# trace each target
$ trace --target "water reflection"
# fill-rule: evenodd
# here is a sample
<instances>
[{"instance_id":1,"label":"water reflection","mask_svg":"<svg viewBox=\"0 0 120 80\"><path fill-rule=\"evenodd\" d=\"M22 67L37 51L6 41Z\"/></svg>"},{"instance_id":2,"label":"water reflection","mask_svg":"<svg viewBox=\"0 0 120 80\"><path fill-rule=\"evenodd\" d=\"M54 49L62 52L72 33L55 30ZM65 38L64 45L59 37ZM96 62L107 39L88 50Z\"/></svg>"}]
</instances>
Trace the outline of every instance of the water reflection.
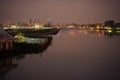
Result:
<instances>
[{"instance_id":1,"label":"water reflection","mask_svg":"<svg viewBox=\"0 0 120 80\"><path fill-rule=\"evenodd\" d=\"M120 31L118 30L90 30L82 29L72 30L74 29L70 30L72 29L66 29L68 30L64 29L63 30L62 32L65 33L69 33L69 35L74 36L82 34L87 35L91 33L92 33L98 36L112 36L110 37L115 36L120 36Z\"/></svg>"},{"instance_id":2,"label":"water reflection","mask_svg":"<svg viewBox=\"0 0 120 80\"><path fill-rule=\"evenodd\" d=\"M17 66L14 71L13 68L9 70L10 72L6 74L1 73L0 76L4 77L5 75L5 80L40 80L38 79L47 80L51 79L54 80L77 80L75 79L82 80L109 80L115 78L117 78L117 73L120 65L119 62L119 48L120 46L118 37L116 40L116 32L107 31L101 30L64 30L64 29L60 31L59 36L50 36L46 36L39 38L31 38L25 37L28 39L25 39L27 43L23 43L15 44L15 49L13 53L12 51L12 55L2 58L1 59L2 66L4 62L4 60L11 61L9 62L5 62L10 64L17 63ZM98 38L98 36L108 36L110 35L115 36L113 39L109 38L103 37ZM43 57L44 54L43 52L47 49L47 55ZM46 43L42 45L41 46L41 42ZM40 41L41 38L45 41ZM39 57L39 53L42 57L42 58ZM51 46L50 47L52 41L53 45ZM38 43L38 44L35 43L39 42ZM36 54L38 55L33 55Z\"/></svg>"},{"instance_id":3,"label":"water reflection","mask_svg":"<svg viewBox=\"0 0 120 80\"><path fill-rule=\"evenodd\" d=\"M115 36L120 36L120 31L114 30L91 30L88 32L93 33L99 36L112 36L110 37Z\"/></svg>"},{"instance_id":4,"label":"water reflection","mask_svg":"<svg viewBox=\"0 0 120 80\"><path fill-rule=\"evenodd\" d=\"M6 56L1 56L0 54L0 73L1 77L0 75L0 80L4 80L5 76L7 72L14 69L18 67L18 64L13 56L8 56L10 57Z\"/></svg>"},{"instance_id":5,"label":"water reflection","mask_svg":"<svg viewBox=\"0 0 120 80\"><path fill-rule=\"evenodd\" d=\"M26 39L26 43L14 43L14 49L11 51L5 51L0 53L0 73L3 72L7 72L7 71L12 69L13 68L17 67L18 65L19 64L15 63L15 60L22 59L26 58L25 57L25 55L30 54L40 54L41 58L43 56L43 52L48 48L48 45L49 47L52 41L52 36L43 36L39 38L28 38Z\"/></svg>"}]
</instances>

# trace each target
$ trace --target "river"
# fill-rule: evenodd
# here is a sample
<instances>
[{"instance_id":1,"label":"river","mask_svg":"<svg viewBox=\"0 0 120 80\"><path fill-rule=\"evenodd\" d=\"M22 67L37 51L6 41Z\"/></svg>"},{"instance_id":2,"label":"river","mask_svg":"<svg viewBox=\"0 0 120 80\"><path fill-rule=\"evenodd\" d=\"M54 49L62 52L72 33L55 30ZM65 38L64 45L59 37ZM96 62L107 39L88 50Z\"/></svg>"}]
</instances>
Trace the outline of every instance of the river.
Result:
<instances>
[{"instance_id":1,"label":"river","mask_svg":"<svg viewBox=\"0 0 120 80\"><path fill-rule=\"evenodd\" d=\"M0 65L5 65L1 63L8 63L6 64L13 67L9 67L6 71L2 71L0 74L0 80L118 80L120 75L119 73L120 63L120 35L119 34L109 33L110 31L107 33L104 31L95 30L97 31L82 30L78 30L80 29L73 30L63 29L56 35L52 35L52 40L48 47L43 51L35 53L35 52L28 53L10 57L1 58L0 61Z\"/></svg>"}]
</instances>

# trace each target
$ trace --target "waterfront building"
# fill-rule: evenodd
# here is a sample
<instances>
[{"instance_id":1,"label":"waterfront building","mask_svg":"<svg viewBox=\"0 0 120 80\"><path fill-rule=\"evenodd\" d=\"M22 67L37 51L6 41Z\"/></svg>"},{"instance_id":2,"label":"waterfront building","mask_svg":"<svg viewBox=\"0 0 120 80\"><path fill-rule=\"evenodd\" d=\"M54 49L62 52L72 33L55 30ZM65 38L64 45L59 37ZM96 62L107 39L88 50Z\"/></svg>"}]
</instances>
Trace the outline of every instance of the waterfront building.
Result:
<instances>
[{"instance_id":1,"label":"waterfront building","mask_svg":"<svg viewBox=\"0 0 120 80\"><path fill-rule=\"evenodd\" d=\"M14 38L10 35L7 33L0 27L0 51L11 50L13 48L13 44Z\"/></svg>"}]
</instances>

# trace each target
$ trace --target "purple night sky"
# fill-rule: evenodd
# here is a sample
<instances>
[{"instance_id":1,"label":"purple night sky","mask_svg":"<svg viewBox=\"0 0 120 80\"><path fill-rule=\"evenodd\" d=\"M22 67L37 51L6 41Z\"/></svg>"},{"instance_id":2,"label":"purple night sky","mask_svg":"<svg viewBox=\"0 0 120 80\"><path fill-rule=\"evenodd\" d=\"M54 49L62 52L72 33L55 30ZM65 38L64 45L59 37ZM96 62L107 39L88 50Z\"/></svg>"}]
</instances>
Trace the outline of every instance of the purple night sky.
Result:
<instances>
[{"instance_id":1,"label":"purple night sky","mask_svg":"<svg viewBox=\"0 0 120 80\"><path fill-rule=\"evenodd\" d=\"M5 21L3 20L20 21L29 21L31 19L49 19L53 21L55 23L62 23L75 22L83 24L92 23L100 22L104 22L106 20L116 20L114 21L119 22L120 20L120 10L119 12L120 4L120 0L0 0L0 22Z\"/></svg>"}]
</instances>

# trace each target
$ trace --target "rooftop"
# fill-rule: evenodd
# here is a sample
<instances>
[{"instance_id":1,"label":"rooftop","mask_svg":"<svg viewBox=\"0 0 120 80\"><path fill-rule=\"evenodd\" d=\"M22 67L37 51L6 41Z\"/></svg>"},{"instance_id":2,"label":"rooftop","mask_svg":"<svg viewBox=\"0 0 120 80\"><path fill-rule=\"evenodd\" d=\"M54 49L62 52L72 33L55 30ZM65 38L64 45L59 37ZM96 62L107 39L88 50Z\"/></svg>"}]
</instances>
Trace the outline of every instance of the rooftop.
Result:
<instances>
[{"instance_id":1,"label":"rooftop","mask_svg":"<svg viewBox=\"0 0 120 80\"><path fill-rule=\"evenodd\" d=\"M13 37L6 32L0 27L0 41L3 40L9 40L10 38L10 40L15 38Z\"/></svg>"}]
</instances>

